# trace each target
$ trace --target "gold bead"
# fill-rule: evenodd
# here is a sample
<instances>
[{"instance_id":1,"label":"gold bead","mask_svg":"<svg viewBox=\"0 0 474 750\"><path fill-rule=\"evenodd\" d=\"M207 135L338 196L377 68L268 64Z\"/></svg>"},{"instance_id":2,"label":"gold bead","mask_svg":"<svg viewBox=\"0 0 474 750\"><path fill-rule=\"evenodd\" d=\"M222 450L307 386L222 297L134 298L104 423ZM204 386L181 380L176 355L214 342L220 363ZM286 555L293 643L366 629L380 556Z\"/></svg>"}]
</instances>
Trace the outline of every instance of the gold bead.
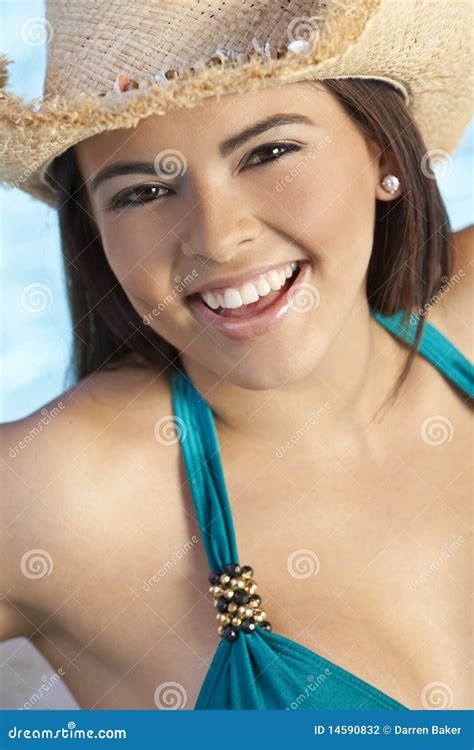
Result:
<instances>
[{"instance_id":1,"label":"gold bead","mask_svg":"<svg viewBox=\"0 0 474 750\"><path fill-rule=\"evenodd\" d=\"M226 608L224 612L218 610L216 617L218 624L217 630L219 635L224 636L226 627L230 626L237 630L241 627L244 620L249 620L252 624L251 628L249 624L248 632L252 632L257 624L262 626L267 620L266 612L261 608L261 596L257 595L258 586L253 577L253 570L249 565L247 570L241 573L224 572L218 575L218 583L210 586L208 591L214 596L213 603L216 608L221 600L226 600ZM245 593L249 599L249 603L240 605L235 600L236 596L241 596ZM268 624L267 630L271 630L271 626ZM237 595L238 590L243 593Z\"/></svg>"}]
</instances>

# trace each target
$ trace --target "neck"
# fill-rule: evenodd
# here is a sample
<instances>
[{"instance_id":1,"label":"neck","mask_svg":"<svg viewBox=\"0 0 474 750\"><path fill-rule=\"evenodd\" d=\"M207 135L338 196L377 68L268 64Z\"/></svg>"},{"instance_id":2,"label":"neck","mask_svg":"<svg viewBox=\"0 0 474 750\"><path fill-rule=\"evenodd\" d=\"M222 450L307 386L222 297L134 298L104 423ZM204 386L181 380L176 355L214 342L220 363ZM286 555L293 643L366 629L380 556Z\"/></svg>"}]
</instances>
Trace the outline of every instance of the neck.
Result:
<instances>
[{"instance_id":1,"label":"neck","mask_svg":"<svg viewBox=\"0 0 474 750\"><path fill-rule=\"evenodd\" d=\"M275 389L265 390L251 390L240 387L217 375L183 354L181 358L188 376L213 410L217 426L226 433L243 437L247 440L270 444L276 451L297 443L302 451L308 445L314 458L315 443L338 446L338 452L344 452L354 441L366 446L368 430L376 412L388 395L406 355L394 338L372 317L368 308L352 314L337 334L315 370L298 380L293 380ZM308 433L314 435L314 440L305 437Z\"/></svg>"}]
</instances>

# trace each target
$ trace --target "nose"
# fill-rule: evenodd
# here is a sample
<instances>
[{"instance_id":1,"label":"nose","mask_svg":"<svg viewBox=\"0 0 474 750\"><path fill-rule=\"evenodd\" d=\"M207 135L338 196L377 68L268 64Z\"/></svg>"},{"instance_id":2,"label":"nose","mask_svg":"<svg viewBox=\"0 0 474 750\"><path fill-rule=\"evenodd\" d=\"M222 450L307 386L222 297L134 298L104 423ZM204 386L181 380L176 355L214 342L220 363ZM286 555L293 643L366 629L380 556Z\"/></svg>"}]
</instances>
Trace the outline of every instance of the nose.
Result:
<instances>
[{"instance_id":1,"label":"nose","mask_svg":"<svg viewBox=\"0 0 474 750\"><path fill-rule=\"evenodd\" d=\"M188 257L199 257L203 262L230 263L236 259L244 250L248 253L251 247L248 243L257 241L262 230L260 221L255 217L253 212L247 201L243 200L241 195L237 196L235 191L226 192L217 185L213 190L209 190L205 193L196 194L194 206L188 214L184 231L181 231L180 238L182 253Z\"/></svg>"}]
</instances>

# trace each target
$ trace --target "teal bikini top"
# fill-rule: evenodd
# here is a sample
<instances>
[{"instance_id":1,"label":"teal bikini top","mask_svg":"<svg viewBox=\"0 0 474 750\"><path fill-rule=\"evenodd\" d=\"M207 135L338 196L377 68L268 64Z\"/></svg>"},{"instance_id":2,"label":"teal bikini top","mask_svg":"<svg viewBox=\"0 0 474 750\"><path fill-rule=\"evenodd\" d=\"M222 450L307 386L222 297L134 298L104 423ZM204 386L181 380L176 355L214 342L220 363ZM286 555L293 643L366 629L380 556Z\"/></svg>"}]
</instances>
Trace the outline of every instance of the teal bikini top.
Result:
<instances>
[{"instance_id":1,"label":"teal bikini top","mask_svg":"<svg viewBox=\"0 0 474 750\"><path fill-rule=\"evenodd\" d=\"M230 505L223 472L217 434L212 410L183 371L177 370L171 375L173 407L183 458L202 539L210 567L211 592L221 623L219 629L221 639L200 690L194 709L374 709L409 710L405 706L341 667L293 641L272 631L261 603L250 566L240 566ZM418 352L470 397L474 398L474 367L452 343L426 320ZM413 342L417 316L410 316L408 327L402 324L402 310L394 315L389 317L376 312L372 313L379 323L409 344Z\"/></svg>"}]
</instances>

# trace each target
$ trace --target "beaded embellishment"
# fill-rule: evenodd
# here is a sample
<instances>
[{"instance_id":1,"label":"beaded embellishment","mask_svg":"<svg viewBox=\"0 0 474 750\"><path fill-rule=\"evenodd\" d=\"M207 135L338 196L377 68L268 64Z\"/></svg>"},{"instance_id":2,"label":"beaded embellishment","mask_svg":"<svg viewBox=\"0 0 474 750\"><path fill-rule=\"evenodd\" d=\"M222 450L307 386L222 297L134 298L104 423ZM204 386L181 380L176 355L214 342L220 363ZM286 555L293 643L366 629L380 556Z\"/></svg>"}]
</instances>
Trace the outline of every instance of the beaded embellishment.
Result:
<instances>
[{"instance_id":1,"label":"beaded embellishment","mask_svg":"<svg viewBox=\"0 0 474 750\"><path fill-rule=\"evenodd\" d=\"M266 63L282 58L288 53L306 53L311 46L309 41L302 39L296 39L287 44L280 44L272 50L269 40L262 46L254 36L252 40L253 52L247 53L225 48L219 48L206 61L200 60L188 69L193 73L199 70L216 65L234 65L248 62L253 54L260 55L262 62ZM167 70L163 69L153 75L149 75L139 81L131 80L125 73L119 73L111 90L99 96L108 99L131 92L148 88L155 85L161 85L168 86L173 79L180 78L181 74L179 70L172 68Z\"/></svg>"},{"instance_id":2,"label":"beaded embellishment","mask_svg":"<svg viewBox=\"0 0 474 750\"><path fill-rule=\"evenodd\" d=\"M252 633L258 625L267 631L271 631L271 624L266 619L266 613L261 607L261 598L257 592L257 585L253 578L253 569L247 565L241 566L235 563L227 565L225 571L213 571L209 576L210 586L209 590L214 599L214 605L218 611L216 617L219 623L217 631L221 637L231 641L235 640L241 631L245 633Z\"/></svg>"}]
</instances>

